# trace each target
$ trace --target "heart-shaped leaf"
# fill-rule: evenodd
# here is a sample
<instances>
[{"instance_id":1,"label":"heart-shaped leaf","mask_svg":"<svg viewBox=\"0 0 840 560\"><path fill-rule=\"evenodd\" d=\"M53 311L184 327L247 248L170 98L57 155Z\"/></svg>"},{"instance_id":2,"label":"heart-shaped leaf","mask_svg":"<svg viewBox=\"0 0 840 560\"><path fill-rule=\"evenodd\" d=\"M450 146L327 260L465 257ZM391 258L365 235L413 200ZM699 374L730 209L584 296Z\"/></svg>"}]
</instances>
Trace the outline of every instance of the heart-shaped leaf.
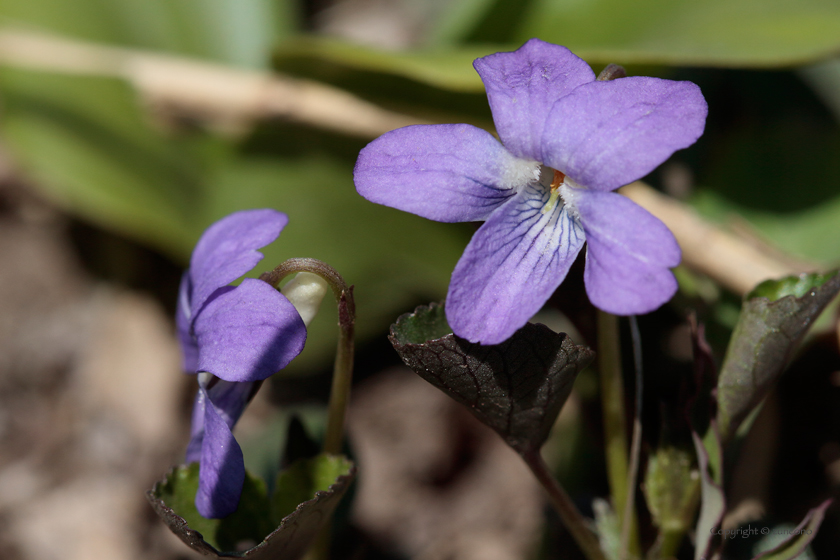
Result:
<instances>
[{"instance_id":1,"label":"heart-shaped leaf","mask_svg":"<svg viewBox=\"0 0 840 560\"><path fill-rule=\"evenodd\" d=\"M389 339L405 363L422 377L468 408L473 415L500 434L508 444L521 454L539 449L546 439L559 412L568 397L577 374L594 359L594 351L574 344L566 334L553 332L542 324L527 324L503 344L486 346L475 344L454 335L446 322L443 305L433 304L417 308L414 313L402 315L392 327Z\"/></svg>"},{"instance_id":2,"label":"heart-shaped leaf","mask_svg":"<svg viewBox=\"0 0 840 560\"><path fill-rule=\"evenodd\" d=\"M805 274L776 281L767 281L759 285L747 296L728 348L718 379L717 397L718 405L717 421L724 441L735 431L741 422L765 396L786 366L808 329L821 312L840 290L840 275L836 271L828 274Z\"/></svg>"},{"instance_id":3,"label":"heart-shaped leaf","mask_svg":"<svg viewBox=\"0 0 840 560\"><path fill-rule=\"evenodd\" d=\"M353 463L344 457L323 455L297 462L278 475L273 496L268 498L264 482L248 473L238 511L224 519L206 519L197 512L194 503L198 483L199 463L176 467L146 495L155 510L173 532L192 548L206 555L264 560L279 558L293 560L300 557L309 547L325 521L329 519L355 475Z\"/></svg>"}]
</instances>

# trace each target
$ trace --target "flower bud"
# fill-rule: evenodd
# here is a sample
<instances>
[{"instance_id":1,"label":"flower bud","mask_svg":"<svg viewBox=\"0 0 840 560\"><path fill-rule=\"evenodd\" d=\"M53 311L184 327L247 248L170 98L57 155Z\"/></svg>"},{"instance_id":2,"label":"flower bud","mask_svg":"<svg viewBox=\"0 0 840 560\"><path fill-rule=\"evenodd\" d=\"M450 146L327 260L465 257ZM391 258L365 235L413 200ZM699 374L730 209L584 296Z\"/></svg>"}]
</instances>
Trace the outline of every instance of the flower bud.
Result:
<instances>
[{"instance_id":1,"label":"flower bud","mask_svg":"<svg viewBox=\"0 0 840 560\"><path fill-rule=\"evenodd\" d=\"M315 274L307 272L300 272L281 289L281 293L289 300L298 312L307 327L318 312L321 303L328 289L328 285L326 281L319 276Z\"/></svg>"}]
</instances>

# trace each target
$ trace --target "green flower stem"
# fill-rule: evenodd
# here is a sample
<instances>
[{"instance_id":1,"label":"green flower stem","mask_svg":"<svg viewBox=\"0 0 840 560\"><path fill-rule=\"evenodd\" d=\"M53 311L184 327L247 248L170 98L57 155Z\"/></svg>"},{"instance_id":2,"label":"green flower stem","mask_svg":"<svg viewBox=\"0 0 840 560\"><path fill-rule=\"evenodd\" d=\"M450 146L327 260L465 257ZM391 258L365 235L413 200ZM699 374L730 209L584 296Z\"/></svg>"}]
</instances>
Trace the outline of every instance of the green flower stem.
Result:
<instances>
[{"instance_id":1,"label":"green flower stem","mask_svg":"<svg viewBox=\"0 0 840 560\"><path fill-rule=\"evenodd\" d=\"M676 557L676 556L685 534L685 530L664 530L661 534L661 544L659 552L659 558L667 559Z\"/></svg>"},{"instance_id":2,"label":"green flower stem","mask_svg":"<svg viewBox=\"0 0 840 560\"><path fill-rule=\"evenodd\" d=\"M279 289L280 282L288 275L300 272L314 273L324 279L332 290L338 307L339 333L328 411L328 418L323 450L326 454L337 455L341 453L346 412L352 381L354 350L355 305L353 295L353 286L348 286L335 269L319 260L308 258L292 258L282 263L272 271L261 274L260 279ZM330 557L331 523L327 521L306 556L306 560L326 560Z\"/></svg>"},{"instance_id":3,"label":"green flower stem","mask_svg":"<svg viewBox=\"0 0 840 560\"><path fill-rule=\"evenodd\" d=\"M620 526L624 526L625 513L629 492L633 490L628 484L628 451L627 447L623 383L621 367L618 317L598 310L598 356L605 437L605 449L608 479L615 513L619 520ZM637 524L635 512L631 510L629 521L629 537L626 550L629 557L640 557L640 551Z\"/></svg>"},{"instance_id":4,"label":"green flower stem","mask_svg":"<svg viewBox=\"0 0 840 560\"><path fill-rule=\"evenodd\" d=\"M579 546L588 560L606 560L597 537L590 531L584 518L574 504L569 496L551 473L538 449L535 449L521 454L523 458L547 493L552 503L565 526Z\"/></svg>"},{"instance_id":5,"label":"green flower stem","mask_svg":"<svg viewBox=\"0 0 840 560\"><path fill-rule=\"evenodd\" d=\"M301 272L313 273L324 279L332 290L338 307L339 327L339 335L328 412L328 418L323 451L328 454L337 455L341 454L346 411L352 380L354 352L354 336L355 308L352 286L348 286L335 269L319 260L308 258L292 258L282 263L272 271L263 274L259 278L278 288L282 279L291 274Z\"/></svg>"},{"instance_id":6,"label":"green flower stem","mask_svg":"<svg viewBox=\"0 0 840 560\"><path fill-rule=\"evenodd\" d=\"M630 460L626 486L629 490L622 519L624 520L621 527L621 559L626 558L629 552L629 545L635 519L635 495L640 459L642 428L641 419L643 400L642 358L640 333L635 315L629 317L630 322L635 370L635 390L636 394Z\"/></svg>"}]
</instances>

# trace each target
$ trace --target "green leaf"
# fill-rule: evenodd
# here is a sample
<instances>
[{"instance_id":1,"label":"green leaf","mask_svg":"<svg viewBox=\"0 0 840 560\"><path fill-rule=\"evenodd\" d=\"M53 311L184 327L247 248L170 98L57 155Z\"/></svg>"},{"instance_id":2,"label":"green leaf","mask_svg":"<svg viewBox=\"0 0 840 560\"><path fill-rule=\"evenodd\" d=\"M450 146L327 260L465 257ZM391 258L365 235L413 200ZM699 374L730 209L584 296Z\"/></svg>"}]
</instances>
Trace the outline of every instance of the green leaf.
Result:
<instances>
[{"instance_id":1,"label":"green leaf","mask_svg":"<svg viewBox=\"0 0 840 560\"><path fill-rule=\"evenodd\" d=\"M199 463L192 463L174 468L148 495L153 507L169 526L184 542L200 551L232 551L239 550L240 543L258 543L276 527L271 520L269 503L264 481L247 474L239 507L235 513L223 519L208 519L201 516L196 509L194 502L199 483Z\"/></svg>"},{"instance_id":2,"label":"green leaf","mask_svg":"<svg viewBox=\"0 0 840 560\"><path fill-rule=\"evenodd\" d=\"M0 22L17 27L33 28L61 35L110 44L130 46L203 58L243 67L264 68L268 66L272 46L292 33L297 26L297 17L292 0L146 0L139 2L132 0L76 0L71 4L58 0L5 0L0 6Z\"/></svg>"},{"instance_id":3,"label":"green leaf","mask_svg":"<svg viewBox=\"0 0 840 560\"><path fill-rule=\"evenodd\" d=\"M717 421L724 441L733 434L739 425L755 406L759 404L787 365L806 332L822 311L840 290L840 275L836 271L828 274L807 274L778 281L764 282L746 297L738 323L735 328L718 378L717 400L718 404Z\"/></svg>"},{"instance_id":4,"label":"green leaf","mask_svg":"<svg viewBox=\"0 0 840 560\"><path fill-rule=\"evenodd\" d=\"M503 344L488 346L471 343L452 334L442 334L448 330L442 305L420 306L414 313L402 315L392 327L389 339L405 363L419 375L468 408L473 415L500 434L507 443L521 454L539 449L545 441L556 418L570 393L576 375L594 359L594 352L585 347L575 345L567 335L555 333L543 325L527 324Z\"/></svg>"},{"instance_id":5,"label":"green leaf","mask_svg":"<svg viewBox=\"0 0 840 560\"><path fill-rule=\"evenodd\" d=\"M773 302L787 296L792 296L796 298L803 298L814 290L822 286L830 279L838 273L836 271L825 274L805 274L798 276L792 276L778 280L768 280L761 283L754 288L746 297L750 299L761 297Z\"/></svg>"},{"instance_id":6,"label":"green leaf","mask_svg":"<svg viewBox=\"0 0 840 560\"><path fill-rule=\"evenodd\" d=\"M356 71L385 73L407 78L436 87L463 92L484 92L484 86L472 65L474 59L502 50L512 50L517 47L486 45L443 48L438 47L411 51L396 51L384 50L330 38L303 36L283 42L275 53L278 63L289 64L297 60L324 60Z\"/></svg>"},{"instance_id":7,"label":"green leaf","mask_svg":"<svg viewBox=\"0 0 840 560\"><path fill-rule=\"evenodd\" d=\"M424 42L429 45L436 45L452 43L464 38L475 26L485 13L496 4L496 0L451 0L446 3L439 17L427 35Z\"/></svg>"},{"instance_id":8,"label":"green leaf","mask_svg":"<svg viewBox=\"0 0 840 560\"><path fill-rule=\"evenodd\" d=\"M715 529L719 527L726 510L726 501L723 491L722 468L722 453L720 439L713 427L707 433L706 441L702 440L693 430L692 435L698 460L701 483L701 506L696 528L695 560L701 560L715 557L714 553L722 541L715 533ZM711 454L707 449L712 450Z\"/></svg>"},{"instance_id":9,"label":"green leaf","mask_svg":"<svg viewBox=\"0 0 840 560\"><path fill-rule=\"evenodd\" d=\"M396 337L400 345L421 345L428 341L444 338L453 332L446 319L444 305L432 303L431 305L418 308L413 314L406 314L400 317L392 330L392 337Z\"/></svg>"},{"instance_id":10,"label":"green leaf","mask_svg":"<svg viewBox=\"0 0 840 560\"><path fill-rule=\"evenodd\" d=\"M274 494L271 500L271 511L274 519L282 519L294 512L299 505L309 500L319 492L327 491L340 477L349 475L353 468L352 462L342 457L321 454L313 458L296 461L288 468L279 473L276 480Z\"/></svg>"},{"instance_id":11,"label":"green leaf","mask_svg":"<svg viewBox=\"0 0 840 560\"><path fill-rule=\"evenodd\" d=\"M588 2L559 2L552 0L535 0L516 36L521 42L533 37L564 45L589 62L752 67L794 65L829 57L840 47L840 4L829 0L803 0L797 3L786 0L698 0L690 2L675 2L668 0L644 0L633 2L618 0L595 0Z\"/></svg>"},{"instance_id":12,"label":"green leaf","mask_svg":"<svg viewBox=\"0 0 840 560\"><path fill-rule=\"evenodd\" d=\"M155 510L173 532L192 548L207 555L218 557L233 557L263 560L286 558L293 560L302 556L311 544L325 521L329 519L355 476L353 463L343 457L321 455L312 459L296 463L278 475L274 496L268 499L264 482L248 474L239 507L235 513L223 519L208 519L201 517L195 508L194 499L198 486L199 464L195 463L175 468L146 495Z\"/></svg>"},{"instance_id":13,"label":"green leaf","mask_svg":"<svg viewBox=\"0 0 840 560\"><path fill-rule=\"evenodd\" d=\"M489 34L478 29L482 44L463 43L441 47L469 32L470 17L489 11L483 0L460 0L449 19L441 19L437 28L431 31L427 48L400 52L361 46L329 38L301 37L283 43L277 52L278 60L286 62L292 60L327 61L355 71L385 73L404 77L433 86L462 92L482 92L484 87L471 65L475 58L498 52L514 50L533 37L564 45L591 64L689 65L750 68L800 65L829 57L840 49L840 4L829 0L805 0L795 3L785 0L700 0L693 2L674 2L667 0L645 0L629 3L623 0L595 0L588 2L557 2L553 0L534 0L527 5L521 22L517 7L500 9L505 24ZM514 37L508 32L515 25Z\"/></svg>"},{"instance_id":14,"label":"green leaf","mask_svg":"<svg viewBox=\"0 0 840 560\"><path fill-rule=\"evenodd\" d=\"M801 523L794 529L790 531L790 536L774 548L758 555L752 560L792 560L796 558L800 558L816 535L823 520L825 515L825 511L832 502L830 498L817 507L809 511Z\"/></svg>"},{"instance_id":15,"label":"green leaf","mask_svg":"<svg viewBox=\"0 0 840 560\"><path fill-rule=\"evenodd\" d=\"M186 199L196 186L199 170L193 163L198 143L166 141L150 131L140 114L129 89L117 80L72 78L63 76L37 76L22 72L3 72L8 107L3 122L3 136L16 159L48 197L65 209L90 221L164 249L169 254L185 252L192 234L184 217L188 214Z\"/></svg>"}]
</instances>

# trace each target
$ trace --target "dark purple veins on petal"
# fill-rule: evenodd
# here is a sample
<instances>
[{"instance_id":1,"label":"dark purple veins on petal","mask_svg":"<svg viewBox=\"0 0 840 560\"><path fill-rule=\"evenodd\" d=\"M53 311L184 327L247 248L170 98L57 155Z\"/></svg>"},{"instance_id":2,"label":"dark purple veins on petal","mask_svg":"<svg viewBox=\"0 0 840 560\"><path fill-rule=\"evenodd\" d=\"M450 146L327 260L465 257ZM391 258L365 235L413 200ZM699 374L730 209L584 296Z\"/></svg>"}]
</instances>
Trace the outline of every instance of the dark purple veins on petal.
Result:
<instances>
[{"instance_id":1,"label":"dark purple veins on petal","mask_svg":"<svg viewBox=\"0 0 840 560\"><path fill-rule=\"evenodd\" d=\"M557 206L553 211L543 214L542 210L548 200L548 194L541 186L529 185L493 214L474 236L454 270L447 297L446 316L455 333L468 340L485 344L497 344L507 339L539 310L564 278L584 242L583 230L565 207Z\"/></svg>"},{"instance_id":2,"label":"dark purple veins on petal","mask_svg":"<svg viewBox=\"0 0 840 560\"><path fill-rule=\"evenodd\" d=\"M488 132L467 124L447 124L443 125L418 125L401 128L387 133L372 142L361 151L354 172L354 180L358 192L368 200L442 222L478 221L487 219L490 213L516 192L506 180L512 167L523 164L512 155Z\"/></svg>"}]
</instances>

